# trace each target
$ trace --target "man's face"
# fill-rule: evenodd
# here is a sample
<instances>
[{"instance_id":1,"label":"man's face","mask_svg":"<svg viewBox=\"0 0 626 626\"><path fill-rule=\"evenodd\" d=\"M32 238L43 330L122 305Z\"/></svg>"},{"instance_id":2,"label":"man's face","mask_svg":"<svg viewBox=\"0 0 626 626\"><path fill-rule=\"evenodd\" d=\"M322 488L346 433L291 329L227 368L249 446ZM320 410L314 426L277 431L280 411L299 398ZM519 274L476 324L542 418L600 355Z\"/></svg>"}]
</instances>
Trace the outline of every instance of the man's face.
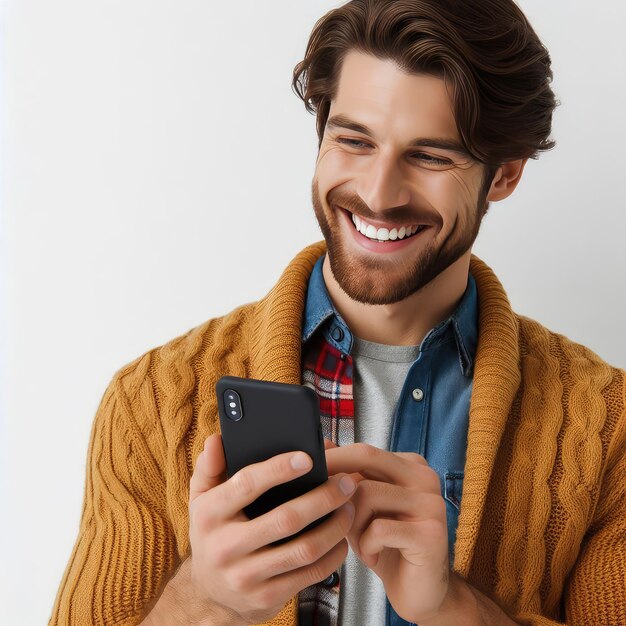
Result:
<instances>
[{"instance_id":1,"label":"man's face","mask_svg":"<svg viewBox=\"0 0 626 626\"><path fill-rule=\"evenodd\" d=\"M336 97L332 102L313 178L312 197L315 213L327 245L331 270L340 287L354 300L368 304L390 304L404 299L427 284L471 249L488 206L486 193L481 193L484 166L451 147L432 147L426 145L428 139L445 140L461 145L450 102L442 79L425 75L406 75L393 62L350 50L343 62ZM372 137L347 127L350 121L369 127ZM353 220L353 215L366 222L361 227L367 234L361 234ZM407 238L415 226L426 226ZM335 116L342 116L338 125L331 124Z\"/></svg>"}]
</instances>

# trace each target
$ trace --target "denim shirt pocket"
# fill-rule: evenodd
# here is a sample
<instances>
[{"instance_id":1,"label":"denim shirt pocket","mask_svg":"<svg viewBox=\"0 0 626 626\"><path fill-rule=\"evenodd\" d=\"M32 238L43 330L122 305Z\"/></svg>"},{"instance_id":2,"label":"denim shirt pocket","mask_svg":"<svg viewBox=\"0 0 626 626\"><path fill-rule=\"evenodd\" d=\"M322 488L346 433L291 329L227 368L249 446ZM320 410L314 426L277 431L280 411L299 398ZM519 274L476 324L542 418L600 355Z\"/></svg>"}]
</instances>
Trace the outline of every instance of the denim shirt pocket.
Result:
<instances>
[{"instance_id":1,"label":"denim shirt pocket","mask_svg":"<svg viewBox=\"0 0 626 626\"><path fill-rule=\"evenodd\" d=\"M460 472L446 471L444 475L444 491L443 495L446 503L446 512L448 535L449 562L452 569L454 560L454 550L456 539L456 534L458 522L458 518L462 495L464 475L464 472Z\"/></svg>"},{"instance_id":2,"label":"denim shirt pocket","mask_svg":"<svg viewBox=\"0 0 626 626\"><path fill-rule=\"evenodd\" d=\"M444 478L444 499L453 506L458 514L462 495L464 472L456 472L446 471Z\"/></svg>"}]
</instances>

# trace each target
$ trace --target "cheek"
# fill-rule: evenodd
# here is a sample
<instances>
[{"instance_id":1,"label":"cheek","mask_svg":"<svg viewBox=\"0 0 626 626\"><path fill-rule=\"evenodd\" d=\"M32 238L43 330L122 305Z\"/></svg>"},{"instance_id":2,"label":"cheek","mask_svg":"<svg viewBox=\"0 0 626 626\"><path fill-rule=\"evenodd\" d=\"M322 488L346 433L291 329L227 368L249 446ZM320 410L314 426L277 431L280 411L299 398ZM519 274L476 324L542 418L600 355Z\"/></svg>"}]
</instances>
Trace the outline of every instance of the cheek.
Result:
<instances>
[{"instance_id":1,"label":"cheek","mask_svg":"<svg viewBox=\"0 0 626 626\"><path fill-rule=\"evenodd\" d=\"M318 158L316 166L319 172L326 175L332 172L336 175L345 177L346 173L354 170L354 159L351 159L349 154L340 149L331 147L322 152Z\"/></svg>"},{"instance_id":2,"label":"cheek","mask_svg":"<svg viewBox=\"0 0 626 626\"><path fill-rule=\"evenodd\" d=\"M443 202L448 206L473 206L476 197L477 191L474 187L473 182L462 175L457 171L453 169L442 172L438 175L432 177L432 192Z\"/></svg>"},{"instance_id":3,"label":"cheek","mask_svg":"<svg viewBox=\"0 0 626 626\"><path fill-rule=\"evenodd\" d=\"M416 191L416 200L418 204L424 203L439 214L444 223L443 227L445 230L445 224L458 210L459 205L458 188L453 179L445 172L430 172L422 174L415 187Z\"/></svg>"},{"instance_id":4,"label":"cheek","mask_svg":"<svg viewBox=\"0 0 626 626\"><path fill-rule=\"evenodd\" d=\"M456 221L457 217L463 219L469 211L474 211L478 197L478 188L474 178L467 176L467 172L463 174L456 170L452 169L432 176L428 179L428 184L424 186L424 196L439 213L443 216L444 220L451 220Z\"/></svg>"},{"instance_id":5,"label":"cheek","mask_svg":"<svg viewBox=\"0 0 626 626\"><path fill-rule=\"evenodd\" d=\"M320 196L326 197L327 193L333 189L353 179L355 174L354 169L351 165L351 161L344 152L339 150L330 148L319 154L315 169L315 178L318 180Z\"/></svg>"}]
</instances>

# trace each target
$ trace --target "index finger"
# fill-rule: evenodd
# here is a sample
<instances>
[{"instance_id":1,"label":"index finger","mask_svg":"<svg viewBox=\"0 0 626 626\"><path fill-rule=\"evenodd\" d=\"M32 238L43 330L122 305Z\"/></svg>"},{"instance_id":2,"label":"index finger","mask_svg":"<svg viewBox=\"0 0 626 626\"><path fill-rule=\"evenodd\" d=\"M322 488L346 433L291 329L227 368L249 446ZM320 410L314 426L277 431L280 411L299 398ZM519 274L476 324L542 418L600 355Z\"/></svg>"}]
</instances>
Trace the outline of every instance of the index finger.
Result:
<instances>
[{"instance_id":1,"label":"index finger","mask_svg":"<svg viewBox=\"0 0 626 626\"><path fill-rule=\"evenodd\" d=\"M309 472L312 467L312 461L309 455L301 451L294 451L279 454L265 460L248 465L238 471L226 481L214 487L211 492L213 513L212 518L230 519L236 516L246 506L253 502L272 487L295 479ZM291 464L293 459L303 457L307 460L307 465L303 467L295 467Z\"/></svg>"},{"instance_id":2,"label":"index finger","mask_svg":"<svg viewBox=\"0 0 626 626\"><path fill-rule=\"evenodd\" d=\"M344 472L349 473L358 472L367 478L399 485L407 485L414 484L415 477L409 468L417 466L430 467L423 456L416 453L406 452L391 452L366 443L360 442L326 450L326 462L329 475Z\"/></svg>"}]
</instances>

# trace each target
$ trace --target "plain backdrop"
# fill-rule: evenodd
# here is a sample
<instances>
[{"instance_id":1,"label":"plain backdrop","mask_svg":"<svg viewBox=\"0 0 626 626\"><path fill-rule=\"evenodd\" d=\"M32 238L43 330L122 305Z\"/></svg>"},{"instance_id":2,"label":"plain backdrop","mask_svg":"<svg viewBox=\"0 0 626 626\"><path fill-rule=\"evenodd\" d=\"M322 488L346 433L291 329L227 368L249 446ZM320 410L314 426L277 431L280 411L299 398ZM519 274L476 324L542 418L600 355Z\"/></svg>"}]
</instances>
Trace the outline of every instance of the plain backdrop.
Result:
<instances>
[{"instance_id":1,"label":"plain backdrop","mask_svg":"<svg viewBox=\"0 0 626 626\"><path fill-rule=\"evenodd\" d=\"M302 57L314 21L342 2L289 0L221 2L192 0L15 0L2 2L1 63L1 352L1 514L0 623L24 626L46 624L78 530L83 494L87 446L94 413L114 372L129 361L210 318L264 296L299 249L322 238L312 211L310 189L317 148L315 120L291 90L292 68ZM626 76L625 4L611 0L521 0L520 5L553 56L554 89L561 104L555 112L553 135L558 147L527 164L520 186L508 200L492 204L473 251L497 272L515 310L592 349L611 364L626 368L626 334L623 329L626 300L626 203L624 199Z\"/></svg>"}]
</instances>

